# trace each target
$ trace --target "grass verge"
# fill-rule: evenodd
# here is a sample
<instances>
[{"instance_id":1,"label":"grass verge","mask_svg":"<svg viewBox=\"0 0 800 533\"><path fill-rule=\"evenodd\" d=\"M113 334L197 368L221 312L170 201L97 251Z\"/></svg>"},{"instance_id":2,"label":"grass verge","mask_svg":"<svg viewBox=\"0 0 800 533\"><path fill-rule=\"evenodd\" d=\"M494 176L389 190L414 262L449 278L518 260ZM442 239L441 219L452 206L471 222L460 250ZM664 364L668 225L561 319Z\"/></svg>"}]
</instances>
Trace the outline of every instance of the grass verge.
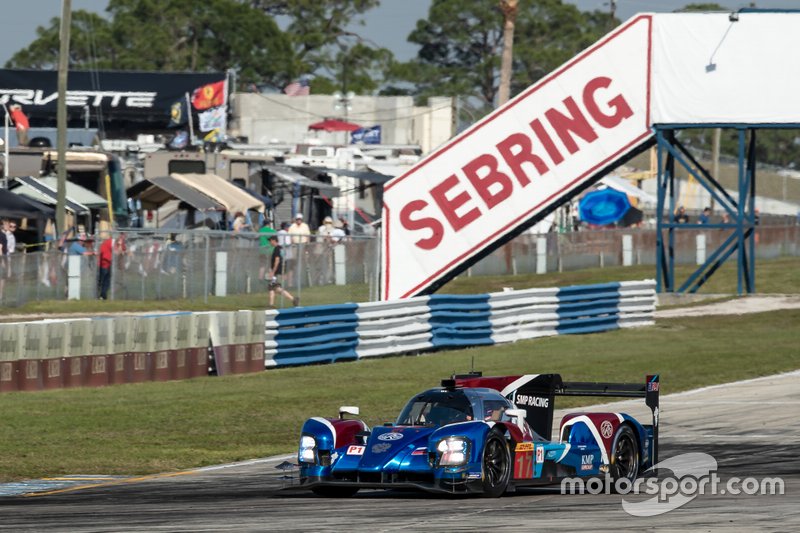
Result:
<instances>
[{"instance_id":1,"label":"grass verge","mask_svg":"<svg viewBox=\"0 0 800 533\"><path fill-rule=\"evenodd\" d=\"M647 372L660 372L665 393L800 368L800 309L739 316L710 316L659 320L656 326L588 335L550 337L493 347L441 352L427 355L367 360L350 363L273 370L259 374L190 380L181 382L126 385L97 389L81 389L2 394L2 423L0 433L0 482L70 474L142 474L169 471L294 451L301 423L309 416L334 416L339 405L358 404L368 424L377 424L394 419L405 401L414 393L437 384L439 380L455 371L467 371L473 363L487 375L558 372L569 380L640 381Z\"/></svg>"}]
</instances>

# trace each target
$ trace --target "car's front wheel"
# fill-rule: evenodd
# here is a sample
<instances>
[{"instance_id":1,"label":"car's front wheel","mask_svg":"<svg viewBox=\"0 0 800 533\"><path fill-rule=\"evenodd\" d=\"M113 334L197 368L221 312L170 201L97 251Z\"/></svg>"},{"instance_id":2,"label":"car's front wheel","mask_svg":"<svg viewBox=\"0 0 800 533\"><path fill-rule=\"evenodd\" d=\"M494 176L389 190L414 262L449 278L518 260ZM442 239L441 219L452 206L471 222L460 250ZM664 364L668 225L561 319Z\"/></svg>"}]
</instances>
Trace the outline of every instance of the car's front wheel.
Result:
<instances>
[{"instance_id":1,"label":"car's front wheel","mask_svg":"<svg viewBox=\"0 0 800 533\"><path fill-rule=\"evenodd\" d=\"M484 446L482 464L483 462L483 491L482 495L485 497L499 497L505 492L509 483L511 472L511 461L509 448L504 438L496 432L491 432L488 436Z\"/></svg>"}]
</instances>

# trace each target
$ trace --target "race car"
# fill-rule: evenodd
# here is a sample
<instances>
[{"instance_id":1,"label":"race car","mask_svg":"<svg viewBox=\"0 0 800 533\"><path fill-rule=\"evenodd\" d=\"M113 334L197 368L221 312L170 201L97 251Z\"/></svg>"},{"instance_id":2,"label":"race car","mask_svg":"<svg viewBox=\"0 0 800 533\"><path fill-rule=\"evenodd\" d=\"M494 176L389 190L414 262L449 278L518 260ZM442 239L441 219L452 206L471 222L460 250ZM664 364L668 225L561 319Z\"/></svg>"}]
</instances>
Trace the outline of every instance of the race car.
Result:
<instances>
[{"instance_id":1,"label":"race car","mask_svg":"<svg viewBox=\"0 0 800 533\"><path fill-rule=\"evenodd\" d=\"M443 380L441 386L421 392L410 399L395 422L372 428L360 420L345 417L360 414L355 406L340 407L339 418L310 418L303 425L298 449L299 486L322 496L337 497L352 496L362 488L413 489L454 494L477 493L487 497L496 497L520 487L554 484L567 477L599 477L607 475L613 480L624 478L631 482L642 472L657 462L659 376L650 375L643 384L618 383L564 382L558 374L489 377L473 372ZM652 414L652 424L642 424L627 414L612 412L576 412L562 417L557 440L551 440L555 396L643 397Z\"/></svg>"}]
</instances>

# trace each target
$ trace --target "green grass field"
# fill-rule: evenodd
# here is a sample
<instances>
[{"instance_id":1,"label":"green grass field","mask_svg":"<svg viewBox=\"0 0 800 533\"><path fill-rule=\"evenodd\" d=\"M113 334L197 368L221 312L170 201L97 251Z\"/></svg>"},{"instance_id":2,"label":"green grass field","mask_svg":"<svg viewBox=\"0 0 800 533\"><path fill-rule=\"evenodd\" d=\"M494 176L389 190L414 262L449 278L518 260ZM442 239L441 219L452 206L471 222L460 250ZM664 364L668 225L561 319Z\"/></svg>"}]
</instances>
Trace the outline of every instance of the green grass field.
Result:
<instances>
[{"instance_id":1,"label":"green grass field","mask_svg":"<svg viewBox=\"0 0 800 533\"><path fill-rule=\"evenodd\" d=\"M640 381L647 372L659 372L662 377L662 391L666 393L800 368L800 309L739 316L713 316L658 320L657 326L586 335L549 337L506 345L327 365L272 370L259 374L197 379L180 382L126 385L95 389L77 389L0 395L0 481L46 477L68 474L146 474L292 452L303 420L310 416L335 416L339 405L358 404L366 421L372 425L392 420L409 397L452 373L469 370L473 364L486 375L559 372L568 380L613 380Z\"/></svg>"}]
</instances>

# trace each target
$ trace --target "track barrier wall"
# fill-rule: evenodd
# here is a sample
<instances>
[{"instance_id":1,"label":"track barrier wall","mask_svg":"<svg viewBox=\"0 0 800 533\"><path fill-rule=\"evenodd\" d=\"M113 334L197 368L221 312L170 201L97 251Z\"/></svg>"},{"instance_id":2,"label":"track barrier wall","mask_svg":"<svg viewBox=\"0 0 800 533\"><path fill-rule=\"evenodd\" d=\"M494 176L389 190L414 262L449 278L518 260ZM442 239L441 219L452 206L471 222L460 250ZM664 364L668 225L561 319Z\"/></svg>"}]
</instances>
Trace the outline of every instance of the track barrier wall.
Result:
<instances>
[{"instance_id":1,"label":"track barrier wall","mask_svg":"<svg viewBox=\"0 0 800 533\"><path fill-rule=\"evenodd\" d=\"M432 351L436 349L499 344L550 335L592 333L653 324L656 300L654 279L593 285L522 290L478 295L432 295L385 302L319 306L266 312L265 337L265 364L267 368L284 366L336 362L376 356Z\"/></svg>"},{"instance_id":2,"label":"track barrier wall","mask_svg":"<svg viewBox=\"0 0 800 533\"><path fill-rule=\"evenodd\" d=\"M33 322L0 324L0 392L27 391L74 387L96 387L117 384L186 379L209 375L209 346L227 374L264 371L264 312L240 311L221 313L180 313L157 315L70 319L56 319Z\"/></svg>"},{"instance_id":3,"label":"track barrier wall","mask_svg":"<svg viewBox=\"0 0 800 533\"><path fill-rule=\"evenodd\" d=\"M186 313L75 319L0 324L0 392L25 391L71 387L95 387L117 384L186 379L215 373L221 375L258 372L266 368L346 361L372 357L433 351L437 349L499 344L543 336L596 332L654 324L655 281L647 280L560 288L543 288L477 295L433 295L394 301L291 308L283 310Z\"/></svg>"}]
</instances>

